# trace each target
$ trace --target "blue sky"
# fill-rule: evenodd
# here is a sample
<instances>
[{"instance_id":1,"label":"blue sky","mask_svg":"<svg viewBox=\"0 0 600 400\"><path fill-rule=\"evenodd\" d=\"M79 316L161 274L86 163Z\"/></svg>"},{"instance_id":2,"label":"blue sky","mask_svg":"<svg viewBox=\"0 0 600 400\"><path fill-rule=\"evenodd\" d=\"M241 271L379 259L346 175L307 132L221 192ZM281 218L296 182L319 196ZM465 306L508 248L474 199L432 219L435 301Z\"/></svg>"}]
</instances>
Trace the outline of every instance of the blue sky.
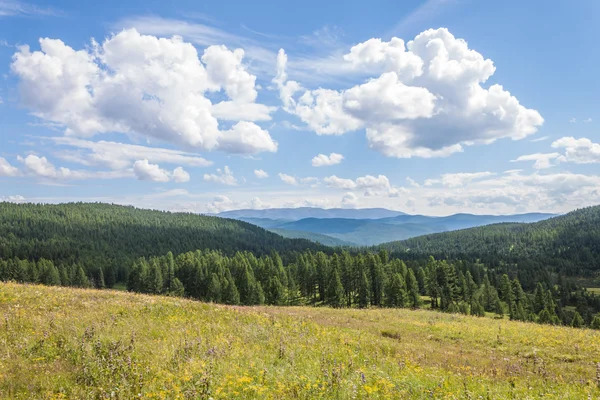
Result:
<instances>
[{"instance_id":1,"label":"blue sky","mask_svg":"<svg viewBox=\"0 0 600 400\"><path fill-rule=\"evenodd\" d=\"M344 7L313 1L284 4L272 1L254 2L139 1L94 3L70 1L27 2L0 0L0 199L11 201L104 201L163 209L216 213L227 209L309 206L330 207L384 207L408 212L436 215L465 212L498 214L531 211L562 212L600 202L599 80L594 78L600 56L597 49L600 3L593 1L506 1L501 3L458 0L345 2Z\"/></svg>"}]
</instances>

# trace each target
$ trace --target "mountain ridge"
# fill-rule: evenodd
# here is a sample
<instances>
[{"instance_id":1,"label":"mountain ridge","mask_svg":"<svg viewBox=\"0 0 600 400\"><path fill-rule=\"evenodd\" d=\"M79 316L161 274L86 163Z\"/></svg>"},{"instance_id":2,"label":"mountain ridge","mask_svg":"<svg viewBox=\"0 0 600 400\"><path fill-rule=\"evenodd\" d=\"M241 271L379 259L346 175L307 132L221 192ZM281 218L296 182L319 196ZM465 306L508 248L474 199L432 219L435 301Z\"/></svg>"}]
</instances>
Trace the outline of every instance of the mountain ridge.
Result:
<instances>
[{"instance_id":1,"label":"mountain ridge","mask_svg":"<svg viewBox=\"0 0 600 400\"><path fill-rule=\"evenodd\" d=\"M532 213L501 215L459 213L446 216L438 216L414 215L383 209L330 209L334 215L343 210L343 214L352 216L352 212L356 213L353 218L323 218L324 209L312 208L304 208L298 213L289 212L297 209L237 210L217 214L219 216L236 219L251 223L288 237L310 238L309 233L313 233L315 241L323 242L323 235L356 246L371 246L393 241L406 239L417 236L468 228L502 222L535 222L556 216L556 214L540 213ZM361 215L374 215L373 213L397 213L399 214L380 218L357 218ZM293 219L308 214L313 215L305 218ZM268 218L267 215L286 218Z\"/></svg>"}]
</instances>

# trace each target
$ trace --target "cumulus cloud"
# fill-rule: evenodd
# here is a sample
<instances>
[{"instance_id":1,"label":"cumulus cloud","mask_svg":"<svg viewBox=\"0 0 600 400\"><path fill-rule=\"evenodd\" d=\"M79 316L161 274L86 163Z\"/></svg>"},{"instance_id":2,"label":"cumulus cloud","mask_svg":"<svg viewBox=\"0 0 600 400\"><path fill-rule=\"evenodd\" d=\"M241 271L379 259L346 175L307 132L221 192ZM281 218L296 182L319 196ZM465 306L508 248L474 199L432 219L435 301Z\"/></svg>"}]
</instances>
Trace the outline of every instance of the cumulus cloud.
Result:
<instances>
[{"instance_id":1,"label":"cumulus cloud","mask_svg":"<svg viewBox=\"0 0 600 400\"><path fill-rule=\"evenodd\" d=\"M356 208L358 205L358 198L355 194L351 192L346 192L342 198L342 207L347 208Z\"/></svg>"},{"instance_id":2,"label":"cumulus cloud","mask_svg":"<svg viewBox=\"0 0 600 400\"><path fill-rule=\"evenodd\" d=\"M380 196L397 197L404 193L408 192L408 190L402 187L398 188L392 186L388 178L384 175L373 176L369 175L359 177L354 180L345 178L341 178L335 175L323 178L323 181L328 187L333 188L347 190L364 190L364 196Z\"/></svg>"},{"instance_id":3,"label":"cumulus cloud","mask_svg":"<svg viewBox=\"0 0 600 400\"><path fill-rule=\"evenodd\" d=\"M536 169L544 169L554 166L558 163L565 162L570 162L578 164L583 164L600 163L600 144L592 142L590 139L584 138L577 139L573 137L563 137L550 144L555 149L564 149L564 154L559 152L547 153L538 153L521 156L510 162L527 161L534 161L533 167ZM555 163L551 163L554 159Z\"/></svg>"},{"instance_id":4,"label":"cumulus cloud","mask_svg":"<svg viewBox=\"0 0 600 400\"><path fill-rule=\"evenodd\" d=\"M179 183L189 182L191 176L182 167L178 167L173 170L173 172L170 172L161 168L156 164L151 164L147 159L136 161L133 165L133 171L137 179L141 180L157 182L166 182L173 181Z\"/></svg>"},{"instance_id":5,"label":"cumulus cloud","mask_svg":"<svg viewBox=\"0 0 600 400\"><path fill-rule=\"evenodd\" d=\"M23 203L27 201L25 197L20 195L13 195L9 196L6 196L0 197L0 201L6 202L17 203Z\"/></svg>"},{"instance_id":6,"label":"cumulus cloud","mask_svg":"<svg viewBox=\"0 0 600 400\"><path fill-rule=\"evenodd\" d=\"M552 147L558 149L564 149L564 157L563 155L560 161L572 162L579 164L600 163L600 143L593 143L590 139L584 138L576 139L573 137L563 137L552 143Z\"/></svg>"},{"instance_id":7,"label":"cumulus cloud","mask_svg":"<svg viewBox=\"0 0 600 400\"><path fill-rule=\"evenodd\" d=\"M85 50L76 50L57 39L40 39L40 51L31 51L28 46L23 46L14 54L11 69L18 76L22 103L36 116L47 122L64 126L67 136L90 137L97 134L113 132L137 135L204 150L221 150L234 153L253 154L266 151L273 152L277 150L277 145L266 131L252 121L269 119L274 108L257 103L256 77L248 72L243 62L244 51L240 49L230 50L223 46L209 46L200 57L195 47L176 36L169 39L140 34L134 29L128 29L108 38L101 44L94 42ZM214 105L209 95L221 91L226 99ZM220 120L240 121L227 130L220 130Z\"/></svg>"},{"instance_id":8,"label":"cumulus cloud","mask_svg":"<svg viewBox=\"0 0 600 400\"><path fill-rule=\"evenodd\" d=\"M372 39L354 46L343 58L342 69L359 71L372 76L367 82L344 90L320 88L315 90L305 89L300 83L288 79L286 70L287 56L281 49L277 59L277 75L273 81L278 87L284 110L298 117L319 135L338 135L365 128L370 147L388 156L401 158L420 157L443 157L463 150L464 145L487 144L501 138L521 139L536 132L544 120L537 111L525 107L498 83L486 88L482 86L495 72L494 63L469 47L466 41L456 38L445 28L423 32L407 43L397 37L385 42L379 39Z\"/></svg>"},{"instance_id":9,"label":"cumulus cloud","mask_svg":"<svg viewBox=\"0 0 600 400\"><path fill-rule=\"evenodd\" d=\"M425 186L431 186L435 184L440 184L447 187L459 187L477 180L494 175L494 173L486 171L487 172L467 173L454 173L442 174L439 179L427 179L424 183Z\"/></svg>"},{"instance_id":10,"label":"cumulus cloud","mask_svg":"<svg viewBox=\"0 0 600 400\"><path fill-rule=\"evenodd\" d=\"M171 178L169 172L165 170L160 168L158 164L150 164L148 160L139 160L134 163L133 168L134 172L136 176L139 180L144 180L158 182L168 182Z\"/></svg>"},{"instance_id":11,"label":"cumulus cloud","mask_svg":"<svg viewBox=\"0 0 600 400\"><path fill-rule=\"evenodd\" d=\"M5 158L1 157L0 158L0 176L4 176L13 177L19 175L19 171L17 167L12 166Z\"/></svg>"},{"instance_id":12,"label":"cumulus cloud","mask_svg":"<svg viewBox=\"0 0 600 400\"><path fill-rule=\"evenodd\" d=\"M512 210L514 211L568 209L597 203L600 198L600 192L598 188L600 184L600 176L577 174L567 172L544 174L537 172L527 175L523 174L518 171L512 171L511 173L487 179L477 181L461 190L436 190L425 195L429 202L429 206L447 206L462 209L492 209L496 208Z\"/></svg>"},{"instance_id":13,"label":"cumulus cloud","mask_svg":"<svg viewBox=\"0 0 600 400\"><path fill-rule=\"evenodd\" d=\"M223 170L217 168L217 174L204 174L204 180L206 181L218 183L225 185L234 186L238 184L238 180L234 177L233 173L228 166L224 166Z\"/></svg>"},{"instance_id":14,"label":"cumulus cloud","mask_svg":"<svg viewBox=\"0 0 600 400\"><path fill-rule=\"evenodd\" d=\"M180 183L184 183L189 181L190 180L190 176L188 172L186 171L181 167L176 167L178 168L175 168L172 174L172 178L174 182Z\"/></svg>"},{"instance_id":15,"label":"cumulus cloud","mask_svg":"<svg viewBox=\"0 0 600 400\"><path fill-rule=\"evenodd\" d=\"M312 166L317 167L328 166L335 165L341 163L344 158L343 155L336 153L330 153L330 155L328 156L324 154L320 154L312 158Z\"/></svg>"},{"instance_id":16,"label":"cumulus cloud","mask_svg":"<svg viewBox=\"0 0 600 400\"><path fill-rule=\"evenodd\" d=\"M129 171L97 171L73 170L63 167L56 167L44 156L40 157L36 155L31 154L25 157L18 156L17 159L22 163L24 167L23 171L25 175L36 177L46 180L75 180L98 179L111 179L131 177L132 173Z\"/></svg>"},{"instance_id":17,"label":"cumulus cloud","mask_svg":"<svg viewBox=\"0 0 600 400\"><path fill-rule=\"evenodd\" d=\"M268 173L261 169L257 169L259 170L254 170L254 173L257 178L261 179L268 178Z\"/></svg>"},{"instance_id":18,"label":"cumulus cloud","mask_svg":"<svg viewBox=\"0 0 600 400\"><path fill-rule=\"evenodd\" d=\"M264 209L273 207L271 204L263 202L260 198L254 197L248 201L235 201L224 195L219 195L214 197L213 201L205 205L208 212L213 213L217 213L230 210L239 209Z\"/></svg>"},{"instance_id":19,"label":"cumulus cloud","mask_svg":"<svg viewBox=\"0 0 600 400\"><path fill-rule=\"evenodd\" d=\"M279 173L278 175L281 180L285 183L291 185L298 185L298 180L294 177L283 173Z\"/></svg>"}]
</instances>

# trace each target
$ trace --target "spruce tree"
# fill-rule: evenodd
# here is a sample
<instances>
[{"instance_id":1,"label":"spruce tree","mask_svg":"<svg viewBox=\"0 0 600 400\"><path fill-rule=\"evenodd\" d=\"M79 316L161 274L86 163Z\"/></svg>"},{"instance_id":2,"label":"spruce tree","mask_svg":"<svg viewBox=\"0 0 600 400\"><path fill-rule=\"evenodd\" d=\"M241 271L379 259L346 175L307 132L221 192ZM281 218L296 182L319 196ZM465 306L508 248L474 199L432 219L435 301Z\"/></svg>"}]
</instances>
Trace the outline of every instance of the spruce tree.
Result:
<instances>
[{"instance_id":1,"label":"spruce tree","mask_svg":"<svg viewBox=\"0 0 600 400\"><path fill-rule=\"evenodd\" d=\"M412 269L408 269L406 282L408 295L408 306L412 308L418 308L421 304L421 300L420 293L417 280L414 274Z\"/></svg>"},{"instance_id":2,"label":"spruce tree","mask_svg":"<svg viewBox=\"0 0 600 400\"><path fill-rule=\"evenodd\" d=\"M385 305L389 307L405 307L407 302L408 294L407 296L406 284L400 273L393 273L390 280L389 284L386 288L386 292Z\"/></svg>"},{"instance_id":3,"label":"spruce tree","mask_svg":"<svg viewBox=\"0 0 600 400\"><path fill-rule=\"evenodd\" d=\"M369 305L370 294L369 291L369 282L366 274L364 270L363 270L360 277L358 295L358 304L360 308L367 308Z\"/></svg>"},{"instance_id":4,"label":"spruce tree","mask_svg":"<svg viewBox=\"0 0 600 400\"><path fill-rule=\"evenodd\" d=\"M329 279L329 283L326 294L327 298L327 304L332 307L339 308L344 305L344 289L340 279L337 267L333 269L331 278Z\"/></svg>"},{"instance_id":5,"label":"spruce tree","mask_svg":"<svg viewBox=\"0 0 600 400\"><path fill-rule=\"evenodd\" d=\"M179 297L183 297L185 292L185 288L181 282L178 278L174 278L171 287L169 294L170 295Z\"/></svg>"},{"instance_id":6,"label":"spruce tree","mask_svg":"<svg viewBox=\"0 0 600 400\"><path fill-rule=\"evenodd\" d=\"M581 328L585 326L585 323L581 315L577 312L576 311L571 322L571 327L577 328Z\"/></svg>"}]
</instances>

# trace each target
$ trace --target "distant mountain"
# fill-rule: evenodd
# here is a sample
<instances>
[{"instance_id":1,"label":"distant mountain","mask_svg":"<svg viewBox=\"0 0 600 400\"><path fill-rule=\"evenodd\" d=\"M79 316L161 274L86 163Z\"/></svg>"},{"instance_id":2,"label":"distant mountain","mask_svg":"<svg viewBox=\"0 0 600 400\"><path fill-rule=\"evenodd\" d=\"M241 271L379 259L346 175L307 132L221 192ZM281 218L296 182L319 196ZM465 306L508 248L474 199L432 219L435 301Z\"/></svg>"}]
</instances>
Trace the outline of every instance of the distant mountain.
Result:
<instances>
[{"instance_id":1,"label":"distant mountain","mask_svg":"<svg viewBox=\"0 0 600 400\"><path fill-rule=\"evenodd\" d=\"M281 229L273 228L275 229L268 229L272 232L280 235L286 238L293 239L304 239L327 246L335 247L342 246L356 246L356 244L351 242L346 241L330 236L312 232L300 231Z\"/></svg>"},{"instance_id":2,"label":"distant mountain","mask_svg":"<svg viewBox=\"0 0 600 400\"><path fill-rule=\"evenodd\" d=\"M379 208L347 209L335 208L327 209L308 207L301 207L299 208L276 208L260 210L247 209L222 212L217 215L223 217L236 219L257 218L261 219L284 220L294 221L307 218L335 218L358 219L377 219L406 215L402 212Z\"/></svg>"},{"instance_id":3,"label":"distant mountain","mask_svg":"<svg viewBox=\"0 0 600 400\"><path fill-rule=\"evenodd\" d=\"M426 257L430 255L439 258L478 259L492 265L501 260L512 262L520 259L534 261L543 266L552 265L568 275L584 276L595 273L600 269L600 205L574 211L567 214L533 223L503 223L416 237L405 240L382 244L381 247L393 252L411 254L417 257ZM514 216L527 220L527 216Z\"/></svg>"},{"instance_id":4,"label":"distant mountain","mask_svg":"<svg viewBox=\"0 0 600 400\"><path fill-rule=\"evenodd\" d=\"M320 236L318 240L313 238L309 235L301 235L300 232L324 235L352 245L370 246L387 242L407 239L412 237L434 233L450 231L503 222L535 222L555 216L554 214L535 213L501 216L489 215L458 214L442 217L437 217L418 215L412 215L381 209L360 209L356 210L338 209L327 210L310 208L303 209L245 210L226 212L218 215L237 219L257 225L287 237L304 238L327 244L325 238ZM300 215L310 213L314 215L323 215L325 211L330 214L343 213L350 214L355 213L353 218L331 218L313 217L294 219ZM235 217L236 213L243 214L254 214L254 212L286 218L251 217L245 216ZM379 218L357 218L358 215L369 215L384 214L392 212L397 215Z\"/></svg>"}]
</instances>

